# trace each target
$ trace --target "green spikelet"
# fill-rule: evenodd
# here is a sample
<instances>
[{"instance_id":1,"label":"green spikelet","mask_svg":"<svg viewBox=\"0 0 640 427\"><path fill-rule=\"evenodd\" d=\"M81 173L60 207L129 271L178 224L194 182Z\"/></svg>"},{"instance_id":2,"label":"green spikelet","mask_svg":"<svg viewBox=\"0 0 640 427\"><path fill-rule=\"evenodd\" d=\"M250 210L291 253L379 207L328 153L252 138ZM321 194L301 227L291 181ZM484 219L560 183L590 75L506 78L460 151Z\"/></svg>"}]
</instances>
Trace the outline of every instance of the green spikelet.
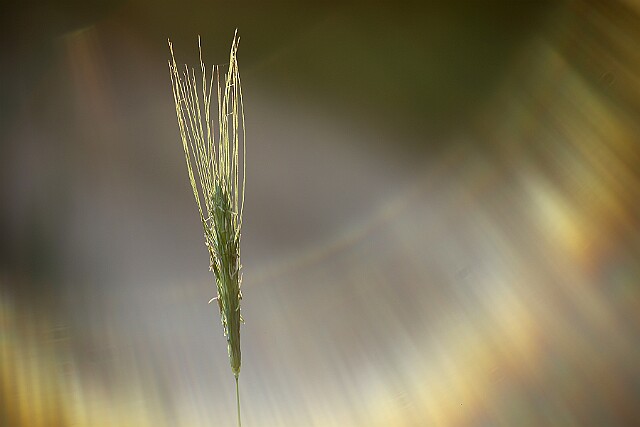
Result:
<instances>
[{"instance_id":1,"label":"green spikelet","mask_svg":"<svg viewBox=\"0 0 640 427\"><path fill-rule=\"evenodd\" d=\"M211 68L211 77L207 80L207 72L200 54L200 64L202 77L200 91L194 70L187 67L180 73L174 58L173 48L170 41L171 59L169 66L178 123L190 182L203 227L206 246L210 256L210 268L215 275L217 290L217 299L224 331L227 341L232 372L237 379L241 368L240 327L242 320L240 312L241 290L240 240L244 199L244 175L245 141L244 118L241 87L236 55L239 39L235 34L230 53L229 68L223 80L219 67L215 66ZM215 84L217 94L218 125L216 130L211 118L211 99Z\"/></svg>"}]
</instances>

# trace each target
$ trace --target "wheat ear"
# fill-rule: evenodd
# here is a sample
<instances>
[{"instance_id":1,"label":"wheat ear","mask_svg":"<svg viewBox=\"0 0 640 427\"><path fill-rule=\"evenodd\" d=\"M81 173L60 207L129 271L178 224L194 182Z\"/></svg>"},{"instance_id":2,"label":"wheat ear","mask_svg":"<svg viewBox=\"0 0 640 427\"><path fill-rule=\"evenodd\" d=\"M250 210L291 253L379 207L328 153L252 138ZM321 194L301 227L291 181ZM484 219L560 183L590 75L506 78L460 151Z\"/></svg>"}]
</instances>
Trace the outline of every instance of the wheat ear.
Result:
<instances>
[{"instance_id":1,"label":"wheat ear","mask_svg":"<svg viewBox=\"0 0 640 427\"><path fill-rule=\"evenodd\" d=\"M187 67L180 73L175 61L172 43L169 41L171 56L169 65L177 118L189 179L204 231L205 244L210 254L210 270L214 273L218 295L212 300L217 300L224 332L227 342L231 368L236 380L236 392L238 411L238 422L240 426L240 412L238 382L241 364L240 335L240 325L243 321L240 313L241 283L240 244L245 182L245 140L244 113L239 71L236 56L239 39L236 31L232 43L227 74L223 77L218 66L213 66L208 80L199 39L201 78L201 89L194 70ZM211 100L215 84L218 114L216 130L211 115Z\"/></svg>"}]
</instances>

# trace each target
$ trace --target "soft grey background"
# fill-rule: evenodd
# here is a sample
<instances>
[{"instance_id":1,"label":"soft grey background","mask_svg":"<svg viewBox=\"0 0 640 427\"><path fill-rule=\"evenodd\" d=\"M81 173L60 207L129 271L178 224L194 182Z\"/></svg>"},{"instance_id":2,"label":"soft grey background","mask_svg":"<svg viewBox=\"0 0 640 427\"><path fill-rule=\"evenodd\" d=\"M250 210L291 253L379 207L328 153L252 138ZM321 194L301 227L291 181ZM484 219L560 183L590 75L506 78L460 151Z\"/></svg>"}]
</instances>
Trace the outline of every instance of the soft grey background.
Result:
<instances>
[{"instance_id":1,"label":"soft grey background","mask_svg":"<svg viewBox=\"0 0 640 427\"><path fill-rule=\"evenodd\" d=\"M305 3L132 1L66 2L3 6L0 174L0 424L12 426L206 426L235 424L234 386L216 306L207 305L215 290L186 173L170 91L167 38L172 38L178 62L197 66L197 34L202 35L204 60L209 63L225 63L234 30L238 27L247 131L247 186L242 248L244 283L241 391L245 426L623 426L639 418L640 361L639 215L640 8L631 1L505 2L429 2L419 5L329 2Z\"/></svg>"}]
</instances>

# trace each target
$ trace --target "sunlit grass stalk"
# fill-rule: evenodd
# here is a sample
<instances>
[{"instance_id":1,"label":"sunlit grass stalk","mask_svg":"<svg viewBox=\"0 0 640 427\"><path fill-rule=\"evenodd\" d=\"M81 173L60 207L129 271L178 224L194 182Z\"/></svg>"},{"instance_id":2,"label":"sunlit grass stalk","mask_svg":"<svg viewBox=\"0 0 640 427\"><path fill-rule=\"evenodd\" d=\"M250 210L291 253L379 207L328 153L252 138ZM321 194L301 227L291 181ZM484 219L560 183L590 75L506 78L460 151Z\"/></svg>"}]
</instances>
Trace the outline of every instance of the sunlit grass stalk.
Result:
<instances>
[{"instance_id":1,"label":"sunlit grass stalk","mask_svg":"<svg viewBox=\"0 0 640 427\"><path fill-rule=\"evenodd\" d=\"M173 46L169 40L171 59L169 66L178 123L190 182L204 231L205 244L210 254L210 268L216 278L217 296L209 302L217 300L225 336L227 340L231 369L235 377L238 419L240 425L240 411L238 381L241 366L240 325L242 321L240 306L242 296L240 288L241 283L240 244L245 181L245 141L244 114L240 78L236 56L239 39L235 33L232 43L227 74L223 76L219 66L212 66L210 78L203 61L199 38L201 82L196 77L196 71L185 66L184 71L179 71L174 57ZM211 116L211 100L215 85L217 111L217 130Z\"/></svg>"}]
</instances>

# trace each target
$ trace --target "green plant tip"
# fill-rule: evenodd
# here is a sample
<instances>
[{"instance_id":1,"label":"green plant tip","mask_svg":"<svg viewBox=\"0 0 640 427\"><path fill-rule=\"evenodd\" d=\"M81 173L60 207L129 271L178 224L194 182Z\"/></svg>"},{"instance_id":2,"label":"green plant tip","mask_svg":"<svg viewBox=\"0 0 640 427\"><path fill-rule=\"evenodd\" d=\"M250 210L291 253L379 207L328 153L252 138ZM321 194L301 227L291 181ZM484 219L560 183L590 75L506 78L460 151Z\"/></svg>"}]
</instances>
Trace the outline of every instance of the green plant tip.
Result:
<instances>
[{"instance_id":1,"label":"green plant tip","mask_svg":"<svg viewBox=\"0 0 640 427\"><path fill-rule=\"evenodd\" d=\"M218 66L213 66L209 77L200 51L200 64L201 80L196 78L196 72L186 66L181 72L177 67L171 42L169 44L171 55L169 65L177 118L189 179L204 231L205 245L209 251L210 267L215 277L217 293L216 299L219 307L223 331L227 341L231 369L237 381L241 366L240 327L242 320L240 305L242 297L240 288L242 280L240 258L240 245L245 179L245 140L244 115L240 77L236 56L239 39L236 34L233 39L227 73L223 76ZM215 86L217 103L217 128L211 117L211 101Z\"/></svg>"}]
</instances>

